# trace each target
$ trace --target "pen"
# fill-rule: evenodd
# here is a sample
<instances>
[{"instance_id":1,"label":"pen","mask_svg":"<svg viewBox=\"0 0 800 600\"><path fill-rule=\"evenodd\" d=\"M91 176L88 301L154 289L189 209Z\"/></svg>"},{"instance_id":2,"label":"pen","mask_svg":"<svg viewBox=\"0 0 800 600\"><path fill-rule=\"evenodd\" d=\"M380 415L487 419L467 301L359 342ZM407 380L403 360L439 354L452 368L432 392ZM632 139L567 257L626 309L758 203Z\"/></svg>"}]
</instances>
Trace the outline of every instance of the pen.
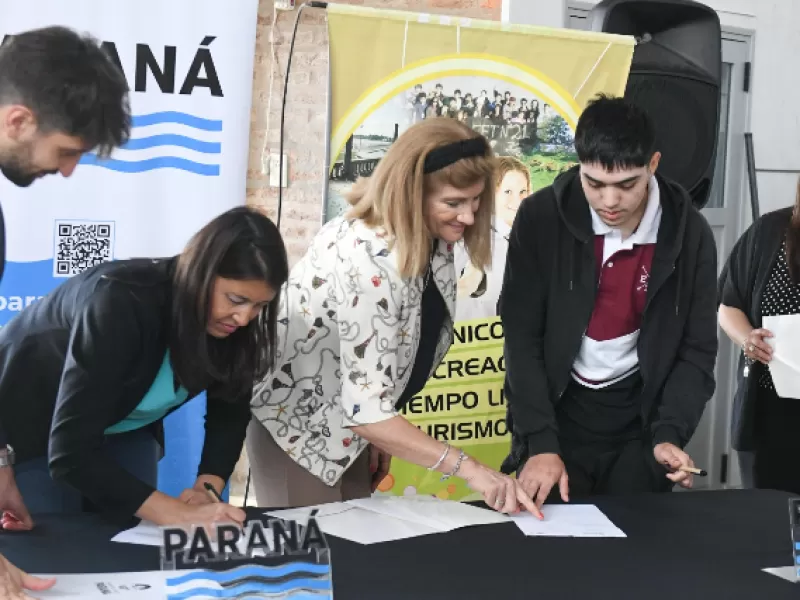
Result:
<instances>
[{"instance_id":1,"label":"pen","mask_svg":"<svg viewBox=\"0 0 800 600\"><path fill-rule=\"evenodd\" d=\"M684 466L682 466L677 469L681 471L693 474L700 476L707 476L707 471L699 468Z\"/></svg>"},{"instance_id":2,"label":"pen","mask_svg":"<svg viewBox=\"0 0 800 600\"><path fill-rule=\"evenodd\" d=\"M221 497L214 487L209 482L204 482L204 487L207 493L212 500L217 503L222 503L223 501ZM241 527L241 531L244 537L246 534L244 524Z\"/></svg>"},{"instance_id":3,"label":"pen","mask_svg":"<svg viewBox=\"0 0 800 600\"><path fill-rule=\"evenodd\" d=\"M221 503L224 502L214 487L209 483L205 481L204 486L207 493L211 499L215 502Z\"/></svg>"}]
</instances>

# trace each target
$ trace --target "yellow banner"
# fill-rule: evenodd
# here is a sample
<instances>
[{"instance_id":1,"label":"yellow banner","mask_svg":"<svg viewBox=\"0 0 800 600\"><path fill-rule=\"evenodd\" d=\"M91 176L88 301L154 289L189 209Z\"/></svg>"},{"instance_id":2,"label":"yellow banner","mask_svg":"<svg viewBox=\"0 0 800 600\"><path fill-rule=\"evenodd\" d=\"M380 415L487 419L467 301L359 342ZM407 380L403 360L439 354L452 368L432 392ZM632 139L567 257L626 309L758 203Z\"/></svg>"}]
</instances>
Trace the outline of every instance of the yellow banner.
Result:
<instances>
[{"instance_id":1,"label":"yellow banner","mask_svg":"<svg viewBox=\"0 0 800 600\"><path fill-rule=\"evenodd\" d=\"M597 92L623 96L634 48L633 37L516 25L437 15L374 9L331 3L328 7L331 84L331 154L326 219L340 215L346 206L342 194L358 176L368 176L400 133L419 120L440 117L460 119L487 137L497 154L505 156L496 193L496 249L491 268L478 273L468 265L459 282L454 345L425 389L403 409L405 417L438 440L447 441L497 469L509 448L503 391L502 327L495 313L505 258L504 241L521 199L553 181L557 175L575 164L574 129L583 107ZM470 492L459 479L441 483L439 475L395 459L390 474L378 489L387 494L434 494L442 498L468 499Z\"/></svg>"}]
</instances>

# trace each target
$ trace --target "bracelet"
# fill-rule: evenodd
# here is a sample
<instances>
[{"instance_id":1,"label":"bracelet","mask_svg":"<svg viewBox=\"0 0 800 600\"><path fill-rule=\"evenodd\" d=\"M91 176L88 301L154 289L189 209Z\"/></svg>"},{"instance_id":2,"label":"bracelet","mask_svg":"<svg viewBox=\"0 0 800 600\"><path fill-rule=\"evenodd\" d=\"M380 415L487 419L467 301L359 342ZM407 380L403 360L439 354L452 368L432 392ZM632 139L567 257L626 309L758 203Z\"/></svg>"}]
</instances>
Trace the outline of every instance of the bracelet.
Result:
<instances>
[{"instance_id":1,"label":"bracelet","mask_svg":"<svg viewBox=\"0 0 800 600\"><path fill-rule=\"evenodd\" d=\"M748 379L751 369L751 367L755 364L755 360L750 358L745 355L744 358L743 377Z\"/></svg>"},{"instance_id":2,"label":"bracelet","mask_svg":"<svg viewBox=\"0 0 800 600\"><path fill-rule=\"evenodd\" d=\"M742 346L742 351L744 359L743 377L746 378L748 377L750 372L750 368L755 362L755 360L747 356L747 350L749 335L743 340Z\"/></svg>"},{"instance_id":3,"label":"bracelet","mask_svg":"<svg viewBox=\"0 0 800 600\"><path fill-rule=\"evenodd\" d=\"M445 443L445 449L443 453L437 462L433 466L428 468L429 471L433 471L437 469L443 462L448 454L450 449L449 443Z\"/></svg>"},{"instance_id":4,"label":"bracelet","mask_svg":"<svg viewBox=\"0 0 800 600\"><path fill-rule=\"evenodd\" d=\"M444 481L456 475L460 469L462 463L466 456L465 451L461 450L458 458L454 468L451 473L442 476L440 481Z\"/></svg>"}]
</instances>

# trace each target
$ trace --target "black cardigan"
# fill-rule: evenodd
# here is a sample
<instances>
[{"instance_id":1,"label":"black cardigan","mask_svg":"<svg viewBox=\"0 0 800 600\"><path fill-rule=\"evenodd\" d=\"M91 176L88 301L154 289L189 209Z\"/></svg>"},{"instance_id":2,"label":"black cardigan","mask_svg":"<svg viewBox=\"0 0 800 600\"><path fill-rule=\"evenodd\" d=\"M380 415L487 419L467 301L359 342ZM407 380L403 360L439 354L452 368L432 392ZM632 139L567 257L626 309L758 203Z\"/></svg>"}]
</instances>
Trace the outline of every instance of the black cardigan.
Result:
<instances>
[{"instance_id":1,"label":"black cardigan","mask_svg":"<svg viewBox=\"0 0 800 600\"><path fill-rule=\"evenodd\" d=\"M742 311L756 329L762 326L761 304L765 287L772 268L776 260L792 215L793 207L788 207L765 214L752 224L736 243L720 275L718 285L718 303ZM732 447L738 451L752 451L754 447L754 427L755 405L758 385L764 366L757 362L751 366L749 377L743 377L744 355L740 352L737 373L737 389L734 396L731 425Z\"/></svg>"},{"instance_id":2,"label":"black cardigan","mask_svg":"<svg viewBox=\"0 0 800 600\"><path fill-rule=\"evenodd\" d=\"M104 263L70 279L40 301L28 307L0 331L0 423L5 436L17 453L17 462L47 456L53 478L68 483L115 518L130 518L155 489L128 473L102 451L106 428L128 417L145 395L161 366L166 351L171 308L171 281L175 258L160 260L145 259ZM208 395L205 437L199 473L216 475L227 481L240 455L250 414L249 397L230 402ZM161 438L162 429L160 421L152 427L157 438Z\"/></svg>"}]
</instances>

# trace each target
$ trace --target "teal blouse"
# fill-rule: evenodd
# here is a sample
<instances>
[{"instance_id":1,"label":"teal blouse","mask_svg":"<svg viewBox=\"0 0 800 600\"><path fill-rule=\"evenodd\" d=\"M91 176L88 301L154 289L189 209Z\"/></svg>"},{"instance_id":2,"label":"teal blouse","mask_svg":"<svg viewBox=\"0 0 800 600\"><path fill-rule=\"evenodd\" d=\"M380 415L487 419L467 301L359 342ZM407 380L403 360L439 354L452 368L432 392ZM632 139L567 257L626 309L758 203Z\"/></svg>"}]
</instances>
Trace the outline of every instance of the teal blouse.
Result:
<instances>
[{"instance_id":1,"label":"teal blouse","mask_svg":"<svg viewBox=\"0 0 800 600\"><path fill-rule=\"evenodd\" d=\"M163 363L147 393L135 409L122 421L106 429L105 434L117 434L131 431L142 428L161 419L174 408L184 403L188 396L188 391L181 386L176 390L174 384L174 377L169 358L169 351L167 350Z\"/></svg>"}]
</instances>

